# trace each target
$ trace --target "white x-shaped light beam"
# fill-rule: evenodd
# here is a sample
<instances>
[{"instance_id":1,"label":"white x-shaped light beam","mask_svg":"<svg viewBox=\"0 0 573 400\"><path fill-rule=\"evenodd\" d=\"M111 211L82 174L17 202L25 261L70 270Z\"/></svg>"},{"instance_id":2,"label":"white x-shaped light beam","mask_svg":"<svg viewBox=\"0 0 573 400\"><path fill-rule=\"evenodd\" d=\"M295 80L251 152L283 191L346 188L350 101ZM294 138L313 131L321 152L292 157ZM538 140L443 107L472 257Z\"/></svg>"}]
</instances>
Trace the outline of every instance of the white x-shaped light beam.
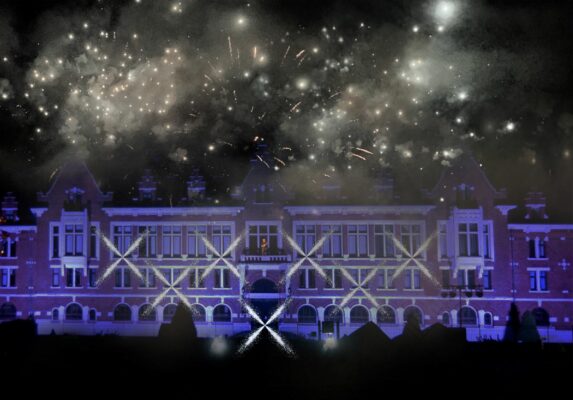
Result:
<instances>
[{"instance_id":1,"label":"white x-shaped light beam","mask_svg":"<svg viewBox=\"0 0 573 400\"><path fill-rule=\"evenodd\" d=\"M296 242L296 241L285 232L283 234L287 241L293 249L297 252L300 257L296 263L292 264L285 275L281 280L281 284L287 279L291 278L294 273L301 267L306 259L314 269L318 272L320 276L328 282L330 282L330 280L323 268L311 258L323 245L324 243L333 232L330 232L323 236L315 244L308 253L305 253Z\"/></svg>"},{"instance_id":2,"label":"white x-shaped light beam","mask_svg":"<svg viewBox=\"0 0 573 400\"><path fill-rule=\"evenodd\" d=\"M343 268L340 268L342 273L356 288L355 288L345 296L339 306L340 307L344 307L355 295L360 290L369 301L378 309L378 303L374 297L369 293L365 287L371 279L375 276L377 271L376 269L372 269L362 281L360 284L357 282L347 269Z\"/></svg>"},{"instance_id":3,"label":"white x-shaped light beam","mask_svg":"<svg viewBox=\"0 0 573 400\"><path fill-rule=\"evenodd\" d=\"M413 254L405 248L403 244L394 236L392 238L394 243L396 247L406 255L406 259L397 269L393 275L391 279L395 279L406 267L410 265L410 262L414 262L419 269L433 282L436 284L439 284L435 277L431 273L427 267L417 258L421 253L427 249L429 245L436 235L436 231L426 239L426 240Z\"/></svg>"},{"instance_id":4,"label":"white x-shaped light beam","mask_svg":"<svg viewBox=\"0 0 573 400\"><path fill-rule=\"evenodd\" d=\"M141 273L138 269L128 258L139 246L141 242L148 234L147 230L133 242L129 247L126 252L122 254L114 244L101 231L97 231L98 235L99 235L106 246L118 257L112 264L107 267L102 276L98 280L97 285L104 281L119 265L123 260L132 271L140 278L143 279L143 277Z\"/></svg>"},{"instance_id":5,"label":"white x-shaped light beam","mask_svg":"<svg viewBox=\"0 0 573 400\"><path fill-rule=\"evenodd\" d=\"M225 265L236 277L240 278L240 272L226 257L238 246L242 239L243 235L241 234L234 240L224 252L220 253L210 241L206 237L202 236L201 237L205 245L214 255L215 259L205 270L202 275L200 279L204 279L222 260Z\"/></svg>"},{"instance_id":6,"label":"white x-shaped light beam","mask_svg":"<svg viewBox=\"0 0 573 400\"><path fill-rule=\"evenodd\" d=\"M251 333L239 348L238 353L242 353L249 348L258 336L266 329L275 341L284 351L290 355L294 355L294 351L292 349L279 333L268 326L278 318L286 308L288 304L288 300L276 309L268 320L264 322L252 307L246 303L243 303L243 306L255 321L261 325L260 327Z\"/></svg>"}]
</instances>

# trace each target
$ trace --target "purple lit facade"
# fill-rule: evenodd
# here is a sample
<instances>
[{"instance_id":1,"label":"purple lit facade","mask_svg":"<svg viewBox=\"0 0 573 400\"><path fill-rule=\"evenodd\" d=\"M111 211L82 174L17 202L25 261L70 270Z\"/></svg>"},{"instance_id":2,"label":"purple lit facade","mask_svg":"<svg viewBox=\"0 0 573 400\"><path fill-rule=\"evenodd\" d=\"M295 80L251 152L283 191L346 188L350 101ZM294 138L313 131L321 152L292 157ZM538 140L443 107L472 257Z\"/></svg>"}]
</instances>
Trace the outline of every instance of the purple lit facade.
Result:
<instances>
[{"instance_id":1,"label":"purple lit facade","mask_svg":"<svg viewBox=\"0 0 573 400\"><path fill-rule=\"evenodd\" d=\"M369 320L377 323L391 338L400 333L409 314L417 315L423 327L436 323L466 327L470 341L483 337L502 338L511 300L515 300L520 311L533 311L542 337L548 341L572 342L573 306L573 224L550 222L545 210L545 198L535 193L521 206L506 203L504 192L496 190L473 159L464 156L452 167L445 170L433 190L425 194L427 200L416 205L396 202L391 178L385 176L364 195L366 204L352 205L342 199L337 184L321 186L315 203L301 204L262 162L256 161L228 203L218 203L205 198L205 180L196 172L187 183L187 198L176 206L160 205L160 186L148 172L140 180L139 197L126 206L114 203L112 193L102 193L85 164L72 161L62 169L47 192L38 195L38 205L30 209L37 223L30 225L18 224L16 198L7 194L2 205L0 272L0 316L3 320L35 316L41 334L55 333L142 335L156 335L162 322L171 320L176 304L184 298L195 308L198 333L202 336L229 335L250 329L250 318L241 305L241 300L249 302L263 314L289 299L289 307L279 320L279 330L318 338L318 321L339 320L340 335L348 334ZM100 233L109 239L118 252L106 245ZM199 278L211 267L203 280Z\"/></svg>"}]
</instances>

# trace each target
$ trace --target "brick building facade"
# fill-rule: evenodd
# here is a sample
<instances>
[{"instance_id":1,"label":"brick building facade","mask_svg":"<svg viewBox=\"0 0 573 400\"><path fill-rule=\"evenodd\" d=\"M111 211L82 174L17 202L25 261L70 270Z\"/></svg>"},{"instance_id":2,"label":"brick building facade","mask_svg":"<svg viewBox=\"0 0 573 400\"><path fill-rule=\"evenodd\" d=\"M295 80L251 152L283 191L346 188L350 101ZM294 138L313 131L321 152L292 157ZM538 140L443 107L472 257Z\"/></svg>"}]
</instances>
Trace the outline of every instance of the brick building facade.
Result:
<instances>
[{"instance_id":1,"label":"brick building facade","mask_svg":"<svg viewBox=\"0 0 573 400\"><path fill-rule=\"evenodd\" d=\"M179 301L193 308L199 335L208 336L249 331L251 321L241 302L250 303L265 319L282 302L289 302L279 321L279 329L315 338L321 321L337 321L341 335L350 333L367 321L374 321L391 337L402 332L404 321L412 314L425 326L435 323L466 327L470 341L483 337L502 338L510 303L515 300L521 312L530 311L535 316L541 336L547 341L572 341L573 296L573 224L549 222L543 196L535 193L521 206L506 203L505 193L494 188L473 158L464 156L444 171L437 184L419 204L400 204L392 194L392 179L386 176L370 188L368 204L349 204L340 200L337 184L324 185L315 202L302 205L263 163L256 159L240 187L226 204L212 201L205 196L205 182L196 171L187 182L187 196L177 205L161 205L159 183L146 171L139 184L139 196L128 204L115 203L112 193L103 193L85 164L72 161L62 168L47 192L38 194L38 205L30 210L35 218L35 224L20 225L16 197L7 193L2 204L0 263L0 319L35 317L41 334L55 333L156 335L161 322L170 320Z\"/></svg>"}]
</instances>

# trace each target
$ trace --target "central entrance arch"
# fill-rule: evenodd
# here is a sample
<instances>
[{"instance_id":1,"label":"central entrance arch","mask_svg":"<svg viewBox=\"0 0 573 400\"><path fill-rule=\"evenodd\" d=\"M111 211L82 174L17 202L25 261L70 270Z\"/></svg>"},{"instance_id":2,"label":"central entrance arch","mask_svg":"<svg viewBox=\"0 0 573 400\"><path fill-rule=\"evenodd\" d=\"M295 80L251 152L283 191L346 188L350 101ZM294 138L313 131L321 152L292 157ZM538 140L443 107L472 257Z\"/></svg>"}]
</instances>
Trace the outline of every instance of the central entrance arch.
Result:
<instances>
[{"instance_id":1,"label":"central entrance arch","mask_svg":"<svg viewBox=\"0 0 573 400\"><path fill-rule=\"evenodd\" d=\"M277 308L279 304L279 296L277 284L268 278L260 278L251 285L251 289L249 293L250 304L263 321L266 322ZM251 317L251 328L255 329L260 325ZM278 330L278 318L268 327Z\"/></svg>"}]
</instances>

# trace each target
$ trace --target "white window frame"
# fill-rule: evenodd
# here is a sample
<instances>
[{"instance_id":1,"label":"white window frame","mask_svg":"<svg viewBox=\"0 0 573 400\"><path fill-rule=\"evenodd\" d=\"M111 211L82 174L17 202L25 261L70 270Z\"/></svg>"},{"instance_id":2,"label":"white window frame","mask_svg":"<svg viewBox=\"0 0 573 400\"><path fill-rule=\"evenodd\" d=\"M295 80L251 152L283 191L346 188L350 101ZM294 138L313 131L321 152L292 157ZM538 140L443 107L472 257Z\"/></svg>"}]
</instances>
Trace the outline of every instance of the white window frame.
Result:
<instances>
[{"instance_id":1,"label":"white window frame","mask_svg":"<svg viewBox=\"0 0 573 400\"><path fill-rule=\"evenodd\" d=\"M17 273L18 267L16 266L1 266L0 269L0 288L3 289L16 289L17 287ZM13 273L14 275L14 285L11 285L10 280L11 274ZM4 278L6 275L6 285L4 285Z\"/></svg>"},{"instance_id":2,"label":"white window frame","mask_svg":"<svg viewBox=\"0 0 573 400\"><path fill-rule=\"evenodd\" d=\"M550 293L549 284L549 273L550 269L547 267L534 267L532 268L527 268L528 274L528 284L530 293ZM541 278L541 272L545 272L547 276L546 277L546 285L547 289L541 291L541 284L540 286ZM531 271L535 273L536 285L536 289L531 289L530 282L530 275Z\"/></svg>"}]
</instances>

